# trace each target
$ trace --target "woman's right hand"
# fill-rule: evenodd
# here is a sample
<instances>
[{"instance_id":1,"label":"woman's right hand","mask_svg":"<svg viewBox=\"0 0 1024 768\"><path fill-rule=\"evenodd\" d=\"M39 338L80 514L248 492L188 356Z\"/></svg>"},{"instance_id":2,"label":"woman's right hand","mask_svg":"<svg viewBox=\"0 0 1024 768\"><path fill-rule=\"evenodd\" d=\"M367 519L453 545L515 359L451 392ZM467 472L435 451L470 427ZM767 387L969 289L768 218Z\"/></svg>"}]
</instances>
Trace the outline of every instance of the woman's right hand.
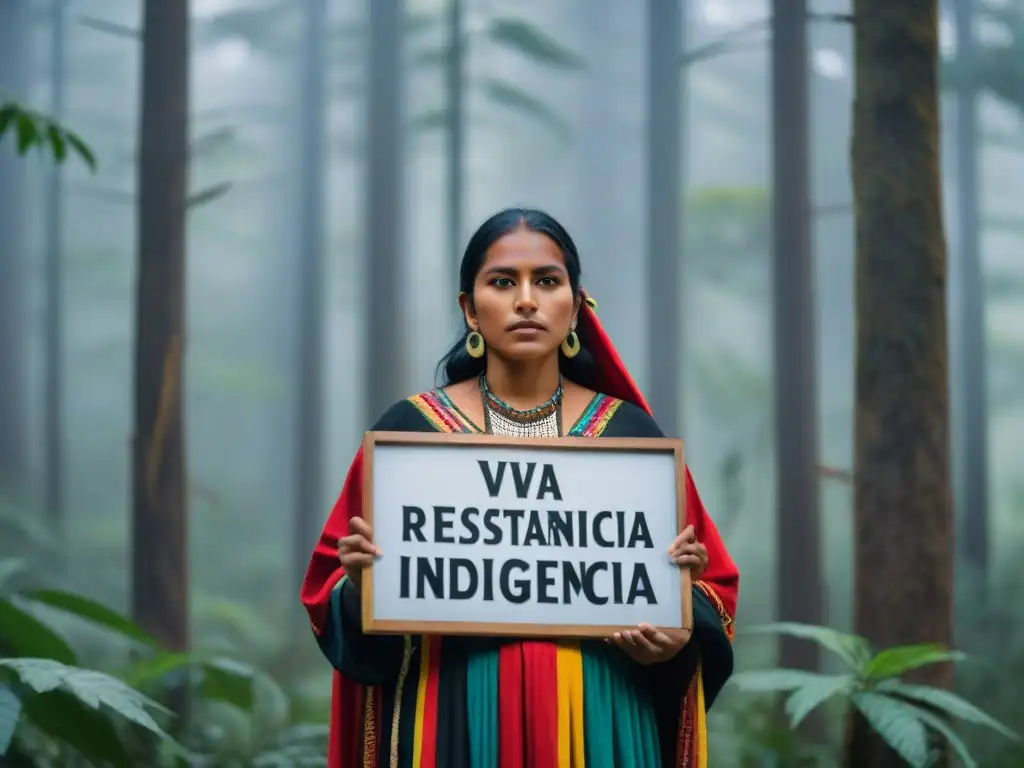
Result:
<instances>
[{"instance_id":1,"label":"woman's right hand","mask_svg":"<svg viewBox=\"0 0 1024 768\"><path fill-rule=\"evenodd\" d=\"M338 545L338 553L339 559L353 587L360 588L363 569L372 564L373 560L382 553L373 543L373 535L372 528L361 517L352 517L349 522L349 535L341 538Z\"/></svg>"}]
</instances>

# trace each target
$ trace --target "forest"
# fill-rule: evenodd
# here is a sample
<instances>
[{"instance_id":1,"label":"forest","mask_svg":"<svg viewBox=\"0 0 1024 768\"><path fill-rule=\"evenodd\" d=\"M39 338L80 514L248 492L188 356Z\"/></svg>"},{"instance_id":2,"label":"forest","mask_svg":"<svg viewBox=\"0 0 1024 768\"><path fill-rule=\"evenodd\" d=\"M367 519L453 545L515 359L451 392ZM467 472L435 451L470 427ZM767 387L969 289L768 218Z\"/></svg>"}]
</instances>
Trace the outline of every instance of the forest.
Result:
<instances>
[{"instance_id":1,"label":"forest","mask_svg":"<svg viewBox=\"0 0 1024 768\"><path fill-rule=\"evenodd\" d=\"M565 223L581 248L585 289L666 433L684 438L689 468L741 574L734 675L709 714L711 767L1024 766L1024 470L1015 448L1024 426L1024 0L561 0L175 0L0 0L0 765L21 768L100 766L291 768L326 765L330 675L297 597L310 554L363 433L393 401L433 386L436 362L461 327L455 299L458 263L469 234L494 210L519 203L546 209Z\"/></svg>"}]
</instances>

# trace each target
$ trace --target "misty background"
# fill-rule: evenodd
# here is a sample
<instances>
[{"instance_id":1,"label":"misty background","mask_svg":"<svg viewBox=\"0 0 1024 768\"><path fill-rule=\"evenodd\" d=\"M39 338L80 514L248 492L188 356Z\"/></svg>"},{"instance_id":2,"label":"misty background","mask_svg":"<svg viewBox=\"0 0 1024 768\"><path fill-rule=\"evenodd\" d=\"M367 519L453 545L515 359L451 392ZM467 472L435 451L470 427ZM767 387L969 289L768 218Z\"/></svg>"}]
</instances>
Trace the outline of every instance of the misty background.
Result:
<instances>
[{"instance_id":1,"label":"misty background","mask_svg":"<svg viewBox=\"0 0 1024 768\"><path fill-rule=\"evenodd\" d=\"M368 3L351 1L193 0L184 380L191 639L196 647L228 649L271 673L308 711L325 714L330 675L298 610L298 587L310 552L365 430L390 401L434 386L434 366L460 330L455 271L468 235L492 212L514 204L542 208L563 222L580 246L584 288L598 301L598 314L642 391L651 391L654 359L678 372L674 409L665 431L683 436L696 484L742 574L738 626L776 620L779 558L779 516L772 243L772 102L769 3L752 0L692 0L682 3L679 156L666 154L680 186L678 282L653 299L647 286L666 261L652 247L649 187L648 4L586 0L460 0L462 86L452 101L450 1L407 0L403 21L398 174L376 165L367 127L382 80L370 82ZM22 101L75 127L99 158L95 174L73 162L56 175L45 157L0 161L0 260L19 265L0 286L7 325L0 334L0 421L5 543L112 608L130 609L130 539L141 4L130 0L5 0L0 10L0 82ZM1012 586L1024 583L1024 467L1019 456L1024 417L1024 52L1024 4L974 7L977 55L1005 56L976 94L977 120L965 144L957 109L962 72L953 3L944 12L943 172L949 248L954 457L958 520L983 532L984 546L959 554L958 591L986 584L985 631L958 634L958 645L1024 670L1024 615ZM819 435L822 611L816 622L849 630L852 610L851 491L854 368L853 233L849 159L852 51L849 2L819 0L809 23L809 117L816 413L809 414ZM1024 711L1008 674L1004 690L986 689L984 707L1012 725L1024 724ZM773 646L737 640L740 668L770 663ZM711 718L725 737L741 706L727 693ZM977 190L960 184L966 151L977 159ZM983 609L966 596L958 606L958 627ZM394 204L371 205L371 190L394 195ZM372 264L390 242L401 258ZM458 185L449 185L453 146L458 153ZM452 104L462 116L452 131Z\"/></svg>"}]
</instances>

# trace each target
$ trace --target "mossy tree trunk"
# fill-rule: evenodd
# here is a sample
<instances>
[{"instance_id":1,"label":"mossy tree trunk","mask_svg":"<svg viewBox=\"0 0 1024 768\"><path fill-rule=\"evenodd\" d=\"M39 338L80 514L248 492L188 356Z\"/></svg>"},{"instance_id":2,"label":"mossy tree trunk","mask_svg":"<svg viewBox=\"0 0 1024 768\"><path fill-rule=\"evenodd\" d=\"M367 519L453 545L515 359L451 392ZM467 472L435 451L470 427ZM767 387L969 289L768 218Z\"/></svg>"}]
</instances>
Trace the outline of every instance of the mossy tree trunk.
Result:
<instances>
[{"instance_id":1,"label":"mossy tree trunk","mask_svg":"<svg viewBox=\"0 0 1024 768\"><path fill-rule=\"evenodd\" d=\"M856 88L851 161L856 221L856 265L857 357L855 436L855 630L879 647L922 642L951 642L953 530L949 461L946 290L946 260L939 161L938 0L854 0ZM859 716L853 716L847 755L848 765L863 768L904 765ZM918 676L922 682L947 687L951 681L951 669L935 666Z\"/></svg>"}]
</instances>

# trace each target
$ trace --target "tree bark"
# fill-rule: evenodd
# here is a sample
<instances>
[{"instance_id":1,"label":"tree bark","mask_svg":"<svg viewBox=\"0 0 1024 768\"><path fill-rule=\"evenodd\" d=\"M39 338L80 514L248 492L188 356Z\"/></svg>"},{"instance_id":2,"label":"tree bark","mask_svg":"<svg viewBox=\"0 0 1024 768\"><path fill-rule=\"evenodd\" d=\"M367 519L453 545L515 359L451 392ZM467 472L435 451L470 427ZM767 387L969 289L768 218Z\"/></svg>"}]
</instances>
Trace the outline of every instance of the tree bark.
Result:
<instances>
[{"instance_id":1,"label":"tree bark","mask_svg":"<svg viewBox=\"0 0 1024 768\"><path fill-rule=\"evenodd\" d=\"M956 325L960 370L953 371L954 394L958 394L960 437L955 443L961 469L959 477L961 485L957 497L963 537L963 553L973 572L969 574L972 582L971 599L979 602L985 599L989 559L987 358L985 324L985 288L980 250L977 85L969 74L956 93L956 178L958 190L958 252L950 267L958 274L959 290L956 294L959 321ZM976 57L973 29L973 0L953 0L952 4L956 22L957 58L970 74Z\"/></svg>"},{"instance_id":2,"label":"tree bark","mask_svg":"<svg viewBox=\"0 0 1024 768\"><path fill-rule=\"evenodd\" d=\"M62 168L56 164L50 171L46 193L45 272L45 305L46 309L45 366L46 375L44 384L45 422L44 454L45 472L45 508L52 530L59 535L64 521L63 464L64 422L63 418L64 360L64 311L63 252L64 190ZM66 80L65 75L68 5L67 0L53 0L51 24L52 33L50 62L51 92L51 115L58 120L64 120L66 110Z\"/></svg>"},{"instance_id":3,"label":"tree bark","mask_svg":"<svg viewBox=\"0 0 1024 768\"><path fill-rule=\"evenodd\" d=\"M396 0L374 0L369 6L369 39L366 167L371 169L366 178L366 264L367 286L364 302L366 309L365 385L366 423L370 426L392 404L406 395L408 360L404 303L401 299L404 281L401 256L405 248L406 207L404 203L404 115L403 32L404 4Z\"/></svg>"},{"instance_id":4,"label":"tree bark","mask_svg":"<svg viewBox=\"0 0 1024 768\"><path fill-rule=\"evenodd\" d=\"M815 282L810 216L810 141L807 0L774 0L772 56L773 92L773 274L775 398L775 431L778 468L777 511L777 599L779 620L819 625L825 624L821 568L816 331L819 322L814 304ZM820 650L816 644L791 638L779 639L779 665L789 668L816 670L820 668ZM816 719L809 721L808 730L817 736L822 723Z\"/></svg>"},{"instance_id":5,"label":"tree bark","mask_svg":"<svg viewBox=\"0 0 1024 768\"><path fill-rule=\"evenodd\" d=\"M680 219L683 209L681 161L682 0L648 0L647 75L647 191L648 231L647 295L648 321L648 398L655 416L667 435L674 436L680 434L682 406L680 356L682 352L681 287L681 262L683 255Z\"/></svg>"},{"instance_id":6,"label":"tree bark","mask_svg":"<svg viewBox=\"0 0 1024 768\"><path fill-rule=\"evenodd\" d=\"M26 395L25 364L27 277L26 187L27 161L16 154L17 137L15 128L9 127L0 145L0 494L8 495L15 503L26 503L28 490L26 445L28 436L25 418ZM26 0L6 0L0 3L0 94L24 102L27 93L30 62L29 31L30 3Z\"/></svg>"},{"instance_id":7,"label":"tree bark","mask_svg":"<svg viewBox=\"0 0 1024 768\"><path fill-rule=\"evenodd\" d=\"M856 98L853 111L852 176L856 215L856 283L857 345L854 496L855 630L879 648L921 642L950 643L952 631L953 518L949 470L948 380L946 299L947 269L939 163L938 0L854 0ZM846 760L852 768L904 765L859 716L853 716ZM951 669L931 666L917 680L946 688L951 684Z\"/></svg>"},{"instance_id":8,"label":"tree bark","mask_svg":"<svg viewBox=\"0 0 1024 768\"><path fill-rule=\"evenodd\" d=\"M465 151L465 111L464 82L467 39L463 32L463 0L448 0L448 17L449 55L446 70L446 83L448 103L447 146L447 175L446 180L449 260L452 264L452 278L448 288L453 294L458 292L463 243L462 224L464 207L463 170ZM457 329L462 327L461 313L457 309L454 302L450 302Z\"/></svg>"},{"instance_id":9,"label":"tree bark","mask_svg":"<svg viewBox=\"0 0 1024 768\"><path fill-rule=\"evenodd\" d=\"M326 0L306 0L304 7L305 43L301 69L301 143L299 149L300 182L297 198L298 204L300 282L296 304L299 312L298 338L294 339L294 347L298 352L298 384L294 487L295 519L295 546L293 568L295 578L301 580L308 564L310 551L319 534L323 507L323 436L324 406L323 387L324 265L325 162L327 133L325 76L328 13Z\"/></svg>"},{"instance_id":10,"label":"tree bark","mask_svg":"<svg viewBox=\"0 0 1024 768\"><path fill-rule=\"evenodd\" d=\"M133 460L133 536L132 611L141 625L172 650L185 650L189 644L186 470L182 394L184 347L186 190L187 184L189 91L189 3L185 0L146 0L143 12L142 86L139 137L137 296L136 313Z\"/></svg>"}]
</instances>

